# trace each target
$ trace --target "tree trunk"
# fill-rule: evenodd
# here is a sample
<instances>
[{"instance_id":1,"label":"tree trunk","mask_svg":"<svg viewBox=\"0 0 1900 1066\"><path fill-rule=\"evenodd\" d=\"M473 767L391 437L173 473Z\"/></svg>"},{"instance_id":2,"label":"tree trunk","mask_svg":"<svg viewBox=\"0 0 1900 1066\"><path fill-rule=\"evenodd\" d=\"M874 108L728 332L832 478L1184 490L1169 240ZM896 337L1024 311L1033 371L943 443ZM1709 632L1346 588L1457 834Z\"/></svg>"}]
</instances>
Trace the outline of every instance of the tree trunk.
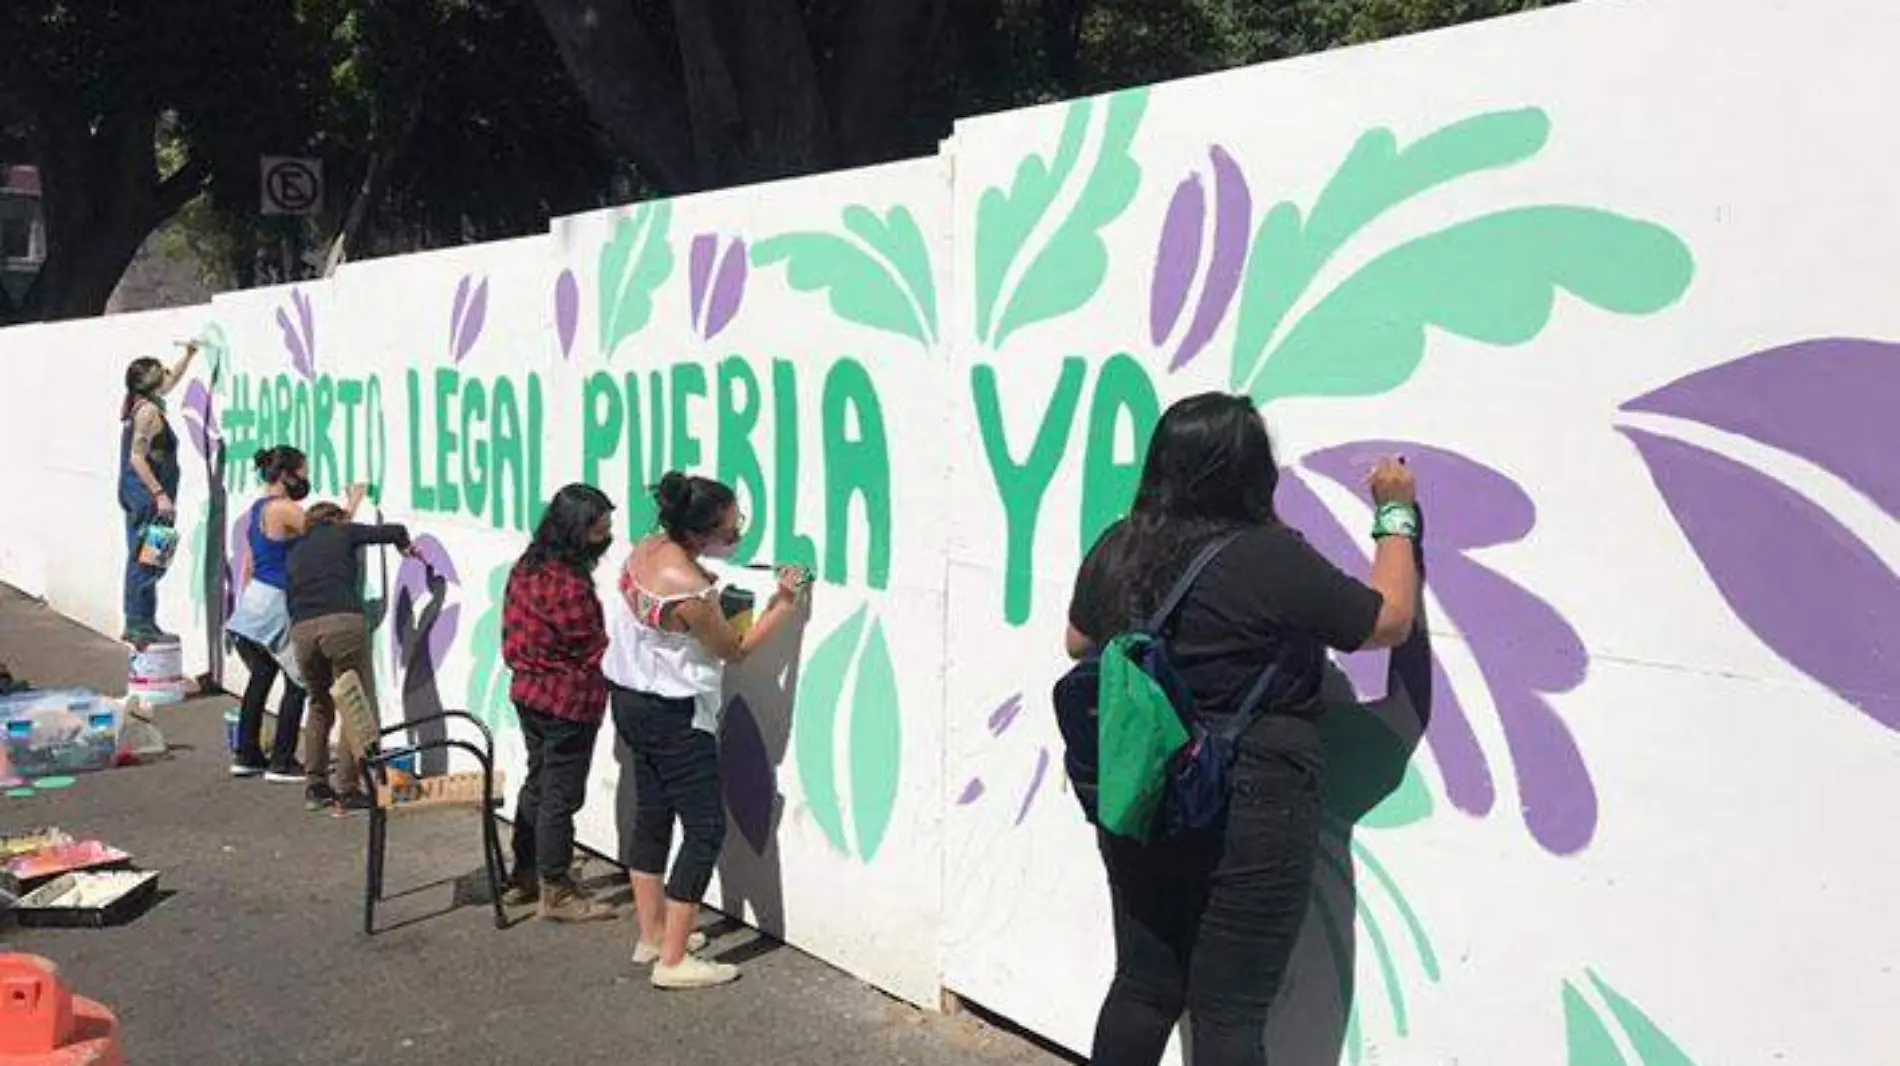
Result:
<instances>
[{"instance_id":1,"label":"tree trunk","mask_svg":"<svg viewBox=\"0 0 1900 1066\"><path fill-rule=\"evenodd\" d=\"M166 180L159 177L156 156L156 115L149 112L121 112L107 115L94 126L87 115L43 102L36 115L36 143L42 182L41 211L46 234L46 256L38 274L12 315L15 321L54 320L99 315L146 237L204 189L209 169L195 158Z\"/></svg>"},{"instance_id":2,"label":"tree trunk","mask_svg":"<svg viewBox=\"0 0 1900 1066\"><path fill-rule=\"evenodd\" d=\"M946 0L856 0L851 6L834 63L832 96L842 164L861 165L885 161L931 149L929 133L919 133L915 119L921 91L929 88L926 78L931 71L946 13ZM974 0L955 0L976 9L994 6ZM948 132L947 128L937 131L939 137Z\"/></svg>"},{"instance_id":3,"label":"tree trunk","mask_svg":"<svg viewBox=\"0 0 1900 1066\"><path fill-rule=\"evenodd\" d=\"M662 50L626 0L534 0L570 76L593 117L614 145L640 172L644 180L662 194L674 195L702 188L706 183L696 156L685 92L666 64Z\"/></svg>"},{"instance_id":4,"label":"tree trunk","mask_svg":"<svg viewBox=\"0 0 1900 1066\"><path fill-rule=\"evenodd\" d=\"M1043 0L1043 35L1045 60L1052 80L1069 96L1077 89L1080 72L1081 27L1087 4L1085 0Z\"/></svg>"}]
</instances>

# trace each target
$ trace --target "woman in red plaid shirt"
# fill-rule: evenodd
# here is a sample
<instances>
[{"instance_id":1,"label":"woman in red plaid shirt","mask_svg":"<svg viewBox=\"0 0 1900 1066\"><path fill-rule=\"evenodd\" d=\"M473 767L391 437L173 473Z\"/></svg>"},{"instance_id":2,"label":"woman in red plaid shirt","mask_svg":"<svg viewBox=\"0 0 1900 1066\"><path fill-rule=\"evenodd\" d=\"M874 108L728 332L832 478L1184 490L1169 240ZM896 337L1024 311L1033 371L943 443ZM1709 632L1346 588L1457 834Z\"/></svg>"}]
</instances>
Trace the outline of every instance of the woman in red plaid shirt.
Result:
<instances>
[{"instance_id":1,"label":"woman in red plaid shirt","mask_svg":"<svg viewBox=\"0 0 1900 1066\"><path fill-rule=\"evenodd\" d=\"M614 909L591 899L571 880L575 815L582 807L596 738L605 714L608 690L599 665L608 646L602 609L591 574L611 543L612 502L602 492L586 484L569 484L554 496L529 547L510 573L503 606L503 657L513 674L510 690L527 748L528 773L519 795L513 834L514 870L504 901L517 906L538 900L542 919L567 922L612 918Z\"/></svg>"}]
</instances>

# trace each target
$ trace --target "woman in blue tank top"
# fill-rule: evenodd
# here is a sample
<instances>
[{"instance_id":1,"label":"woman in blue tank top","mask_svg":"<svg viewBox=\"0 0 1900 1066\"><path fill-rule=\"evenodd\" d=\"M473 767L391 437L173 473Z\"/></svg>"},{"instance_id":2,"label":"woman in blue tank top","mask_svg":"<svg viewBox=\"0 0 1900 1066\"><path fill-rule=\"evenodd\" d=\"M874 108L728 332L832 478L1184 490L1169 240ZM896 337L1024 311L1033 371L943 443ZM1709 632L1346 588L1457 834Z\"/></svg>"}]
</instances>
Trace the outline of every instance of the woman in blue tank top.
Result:
<instances>
[{"instance_id":1,"label":"woman in blue tank top","mask_svg":"<svg viewBox=\"0 0 1900 1066\"><path fill-rule=\"evenodd\" d=\"M262 777L273 783L304 783L304 769L295 756L306 695L288 641L289 621L286 599L288 555L307 527L303 502L311 491L306 456L297 448L281 446L258 452L254 461L263 492L250 508L238 603L226 629L249 674L240 711L237 748L229 771L236 777ZM268 694L281 673L285 681L272 750L267 760L259 741ZM360 487L352 487L350 505L352 512L362 495Z\"/></svg>"}]
</instances>

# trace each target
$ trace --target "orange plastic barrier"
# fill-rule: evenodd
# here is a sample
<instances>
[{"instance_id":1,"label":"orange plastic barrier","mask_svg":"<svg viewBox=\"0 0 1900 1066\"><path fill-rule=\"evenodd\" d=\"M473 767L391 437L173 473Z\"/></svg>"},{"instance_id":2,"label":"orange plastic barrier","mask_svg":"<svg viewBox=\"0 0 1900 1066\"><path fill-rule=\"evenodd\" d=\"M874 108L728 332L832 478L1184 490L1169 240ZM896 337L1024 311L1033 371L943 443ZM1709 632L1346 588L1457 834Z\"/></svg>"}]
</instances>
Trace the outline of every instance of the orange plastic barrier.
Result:
<instances>
[{"instance_id":1,"label":"orange plastic barrier","mask_svg":"<svg viewBox=\"0 0 1900 1066\"><path fill-rule=\"evenodd\" d=\"M50 960L28 954L0 954L0 1066L126 1066L118 1021L106 1006L71 992Z\"/></svg>"}]
</instances>

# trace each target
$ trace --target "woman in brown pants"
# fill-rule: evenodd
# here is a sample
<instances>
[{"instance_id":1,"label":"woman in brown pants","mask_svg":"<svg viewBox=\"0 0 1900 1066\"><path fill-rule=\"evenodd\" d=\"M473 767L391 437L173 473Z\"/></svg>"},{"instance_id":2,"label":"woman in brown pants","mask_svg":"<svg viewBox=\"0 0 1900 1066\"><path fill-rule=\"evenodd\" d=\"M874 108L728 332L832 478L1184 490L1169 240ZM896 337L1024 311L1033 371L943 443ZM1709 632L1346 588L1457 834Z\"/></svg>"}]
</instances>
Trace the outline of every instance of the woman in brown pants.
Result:
<instances>
[{"instance_id":1,"label":"woman in brown pants","mask_svg":"<svg viewBox=\"0 0 1900 1066\"><path fill-rule=\"evenodd\" d=\"M321 503L308 511L308 529L289 557L288 611L291 623L290 638L309 693L304 732L307 807L313 810L334 806L344 811L367 809L373 803L366 790L360 763L362 747L371 738L350 736L347 722L343 749L337 753L336 773L331 777L330 733L336 720L336 708L330 690L338 676L355 671L374 718L378 720L372 656L362 594L361 547L391 544L407 554L413 548L406 528L399 524L369 525L349 522L343 508Z\"/></svg>"}]
</instances>

